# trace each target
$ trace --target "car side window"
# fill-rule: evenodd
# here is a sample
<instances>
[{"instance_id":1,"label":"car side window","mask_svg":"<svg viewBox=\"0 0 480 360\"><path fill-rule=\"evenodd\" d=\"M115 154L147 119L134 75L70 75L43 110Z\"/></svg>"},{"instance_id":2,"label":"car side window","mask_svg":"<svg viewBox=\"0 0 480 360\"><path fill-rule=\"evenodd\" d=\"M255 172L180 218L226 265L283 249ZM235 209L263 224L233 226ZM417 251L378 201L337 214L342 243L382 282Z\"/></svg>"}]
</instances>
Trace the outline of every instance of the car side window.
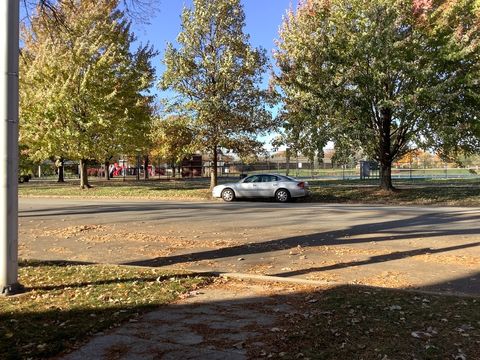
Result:
<instances>
[{"instance_id":1,"label":"car side window","mask_svg":"<svg viewBox=\"0 0 480 360\"><path fill-rule=\"evenodd\" d=\"M243 183L251 183L254 177L255 176L251 176L246 178L243 180Z\"/></svg>"},{"instance_id":2,"label":"car side window","mask_svg":"<svg viewBox=\"0 0 480 360\"><path fill-rule=\"evenodd\" d=\"M263 179L259 176L255 175L253 176L248 177L242 182L245 183L255 183L263 181L261 180Z\"/></svg>"}]
</instances>

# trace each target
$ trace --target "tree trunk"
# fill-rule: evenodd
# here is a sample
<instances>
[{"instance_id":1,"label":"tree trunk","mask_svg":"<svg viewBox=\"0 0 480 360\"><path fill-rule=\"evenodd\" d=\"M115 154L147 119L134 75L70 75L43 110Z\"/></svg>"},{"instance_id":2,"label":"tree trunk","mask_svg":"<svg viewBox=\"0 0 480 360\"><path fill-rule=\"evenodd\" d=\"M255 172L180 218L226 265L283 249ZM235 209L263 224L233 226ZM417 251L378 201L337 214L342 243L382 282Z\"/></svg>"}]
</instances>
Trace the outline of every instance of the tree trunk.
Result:
<instances>
[{"instance_id":1,"label":"tree trunk","mask_svg":"<svg viewBox=\"0 0 480 360\"><path fill-rule=\"evenodd\" d=\"M110 173L109 168L110 164L109 160L105 160L104 166L105 172L104 176L106 180L110 180Z\"/></svg>"},{"instance_id":2,"label":"tree trunk","mask_svg":"<svg viewBox=\"0 0 480 360\"><path fill-rule=\"evenodd\" d=\"M391 162L389 163L381 163L380 166L380 187L385 190L390 191L394 190L393 183L392 185L391 170Z\"/></svg>"},{"instance_id":3,"label":"tree trunk","mask_svg":"<svg viewBox=\"0 0 480 360\"><path fill-rule=\"evenodd\" d=\"M393 158L391 151L391 132L392 110L389 108L385 108L381 110L381 114L382 118L380 132L380 151L379 155L380 167L380 187L384 190L393 191L394 189L392 182L391 173L391 169Z\"/></svg>"},{"instance_id":4,"label":"tree trunk","mask_svg":"<svg viewBox=\"0 0 480 360\"><path fill-rule=\"evenodd\" d=\"M290 166L290 151L287 147L285 152L286 162L286 176L290 175L289 174Z\"/></svg>"},{"instance_id":5,"label":"tree trunk","mask_svg":"<svg viewBox=\"0 0 480 360\"><path fill-rule=\"evenodd\" d=\"M148 169L149 163L149 159L148 155L145 155L144 158L144 180L148 180L149 176Z\"/></svg>"},{"instance_id":6,"label":"tree trunk","mask_svg":"<svg viewBox=\"0 0 480 360\"><path fill-rule=\"evenodd\" d=\"M171 164L172 172L172 176L175 180L176 174L176 170L175 163L173 163Z\"/></svg>"},{"instance_id":7,"label":"tree trunk","mask_svg":"<svg viewBox=\"0 0 480 360\"><path fill-rule=\"evenodd\" d=\"M213 149L213 156L210 171L211 182L210 185L210 189L213 189L218 183L217 164L218 157L217 150L217 146L214 146Z\"/></svg>"},{"instance_id":8,"label":"tree trunk","mask_svg":"<svg viewBox=\"0 0 480 360\"><path fill-rule=\"evenodd\" d=\"M61 157L58 161L59 166L58 167L58 178L57 182L61 183L65 182L64 177L64 159L62 158Z\"/></svg>"},{"instance_id":9,"label":"tree trunk","mask_svg":"<svg viewBox=\"0 0 480 360\"><path fill-rule=\"evenodd\" d=\"M136 162L137 160L136 169L136 180L139 181L140 179L140 155L137 155Z\"/></svg>"},{"instance_id":10,"label":"tree trunk","mask_svg":"<svg viewBox=\"0 0 480 360\"><path fill-rule=\"evenodd\" d=\"M91 188L91 186L88 181L87 168L86 161L85 159L81 159L80 162L80 185L81 189L90 188Z\"/></svg>"}]
</instances>

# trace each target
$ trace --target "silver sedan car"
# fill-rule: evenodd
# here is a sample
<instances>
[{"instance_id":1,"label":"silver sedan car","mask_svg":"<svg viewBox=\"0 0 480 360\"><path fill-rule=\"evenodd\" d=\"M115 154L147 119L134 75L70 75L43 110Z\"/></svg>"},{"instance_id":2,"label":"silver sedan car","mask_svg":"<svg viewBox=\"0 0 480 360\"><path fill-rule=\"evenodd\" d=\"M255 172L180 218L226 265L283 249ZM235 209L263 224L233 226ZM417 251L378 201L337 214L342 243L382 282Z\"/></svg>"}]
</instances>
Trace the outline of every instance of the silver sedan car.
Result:
<instances>
[{"instance_id":1,"label":"silver sedan car","mask_svg":"<svg viewBox=\"0 0 480 360\"><path fill-rule=\"evenodd\" d=\"M306 197L309 193L308 183L288 176L276 174L257 174L246 177L238 182L222 184L214 187L212 191L213 198L221 198L225 201L229 202L235 200L235 198L251 198L255 197L266 198L274 198L280 202L286 202L293 198Z\"/></svg>"}]
</instances>

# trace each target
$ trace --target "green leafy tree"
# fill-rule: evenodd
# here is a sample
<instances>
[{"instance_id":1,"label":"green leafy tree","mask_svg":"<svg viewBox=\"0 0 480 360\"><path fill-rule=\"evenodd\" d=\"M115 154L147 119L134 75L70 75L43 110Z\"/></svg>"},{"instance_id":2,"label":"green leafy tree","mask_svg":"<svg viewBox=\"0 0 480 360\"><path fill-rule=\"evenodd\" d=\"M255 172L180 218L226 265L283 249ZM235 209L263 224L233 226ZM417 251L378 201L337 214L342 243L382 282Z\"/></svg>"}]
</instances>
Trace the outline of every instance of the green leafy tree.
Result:
<instances>
[{"instance_id":1,"label":"green leafy tree","mask_svg":"<svg viewBox=\"0 0 480 360\"><path fill-rule=\"evenodd\" d=\"M323 150L331 136L330 131L321 121L317 121L316 114L309 109L302 106L295 106L291 103L285 103L283 111L279 114L278 119L283 125L283 130L280 136L274 140L273 145L277 147L282 144L295 153L300 153L307 157L312 163L317 159L323 159Z\"/></svg>"},{"instance_id":2,"label":"green leafy tree","mask_svg":"<svg viewBox=\"0 0 480 360\"><path fill-rule=\"evenodd\" d=\"M28 175L33 176L35 168L35 164L28 155L29 150L27 146L20 144L19 147L19 175Z\"/></svg>"},{"instance_id":3,"label":"green leafy tree","mask_svg":"<svg viewBox=\"0 0 480 360\"><path fill-rule=\"evenodd\" d=\"M62 1L57 4L54 14L62 19L62 26L47 16L34 16L29 26L22 29L24 47L22 48L20 88L21 94L20 133L22 142L28 144L32 156L38 160L56 156L80 161L81 188L90 187L86 170L86 161L91 160L103 161L119 151L127 153L145 143L148 139L153 97L147 94L154 81L154 71L149 61L156 54L148 45L141 47L134 53L129 50L134 39L124 13L118 9L118 1L98 2L91 0L83 0L78 2Z\"/></svg>"},{"instance_id":4,"label":"green leafy tree","mask_svg":"<svg viewBox=\"0 0 480 360\"><path fill-rule=\"evenodd\" d=\"M176 116L170 116L164 119L157 119L153 124L151 135L150 134L152 147L151 154L154 157L162 159L168 162L174 170L173 176L175 177L175 168L178 167L184 158L190 155L196 150L195 137L196 134L194 130L192 122L188 117Z\"/></svg>"},{"instance_id":5,"label":"green leafy tree","mask_svg":"<svg viewBox=\"0 0 480 360\"><path fill-rule=\"evenodd\" d=\"M281 72L274 78L285 98L285 108L297 113L310 112L307 122L316 127L326 127L333 142L337 136L344 145L345 137L355 144L359 144L365 153L380 163L380 184L383 189L392 190L391 171L392 162L401 157L412 142L442 148L449 153L455 146L474 151L479 149L478 116L478 85L480 44L478 11L475 0L436 0L428 1L396 0L309 0L301 3L296 12L289 11L281 28L276 59ZM290 126L297 127L298 122L292 121Z\"/></svg>"},{"instance_id":6,"label":"green leafy tree","mask_svg":"<svg viewBox=\"0 0 480 360\"><path fill-rule=\"evenodd\" d=\"M267 59L264 50L252 48L249 43L249 36L244 33L245 17L240 0L193 0L193 8L184 8L182 15L182 30L177 39L179 46L178 50L171 43L167 47L164 60L166 68L160 83L161 88L173 90L177 95L169 104L172 113L185 113L193 119L198 143L202 145L200 149L208 152L212 155L211 188L217 184L217 156L219 148L233 150L240 154L257 150L262 144L256 140L258 135L272 128L274 124L267 105L272 99L268 92L259 88L263 74L267 68Z\"/></svg>"},{"instance_id":7,"label":"green leafy tree","mask_svg":"<svg viewBox=\"0 0 480 360\"><path fill-rule=\"evenodd\" d=\"M355 145L348 137L343 137L338 136L336 139L333 156L332 157L332 166L335 164L342 165L344 168L347 164L356 163L362 157L358 150L361 148Z\"/></svg>"}]
</instances>

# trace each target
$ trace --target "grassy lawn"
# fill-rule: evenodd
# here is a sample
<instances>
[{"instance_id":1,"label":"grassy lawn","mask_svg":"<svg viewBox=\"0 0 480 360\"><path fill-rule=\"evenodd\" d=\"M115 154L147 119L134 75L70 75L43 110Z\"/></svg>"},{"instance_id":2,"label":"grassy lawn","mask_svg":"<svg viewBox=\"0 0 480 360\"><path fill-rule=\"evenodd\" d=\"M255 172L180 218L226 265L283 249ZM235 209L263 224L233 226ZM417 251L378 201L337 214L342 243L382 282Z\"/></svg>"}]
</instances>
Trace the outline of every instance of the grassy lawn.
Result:
<instances>
[{"instance_id":1,"label":"grassy lawn","mask_svg":"<svg viewBox=\"0 0 480 360\"><path fill-rule=\"evenodd\" d=\"M403 291L351 286L342 286L308 295L293 302L298 312L286 320L285 327L288 331L280 336L285 340L271 339L273 343L283 344L276 350L284 353L282 359L377 359L391 360L398 359L478 359L480 355L480 299L449 296L429 295Z\"/></svg>"},{"instance_id":2,"label":"grassy lawn","mask_svg":"<svg viewBox=\"0 0 480 360\"><path fill-rule=\"evenodd\" d=\"M118 198L170 199L204 199L208 198L210 194L208 181L198 180L191 181L175 180L155 180L141 181L129 180L125 182L119 179L108 181L101 181L97 180L91 181L92 188L83 190L79 189L78 181L68 181L61 184L54 182L33 181L19 186L19 195L24 196L48 196L115 199Z\"/></svg>"},{"instance_id":3,"label":"grassy lawn","mask_svg":"<svg viewBox=\"0 0 480 360\"><path fill-rule=\"evenodd\" d=\"M375 204L402 205L432 205L455 206L480 206L480 184L471 184L458 182L454 184L429 181L431 182L415 182L407 185L403 184L395 184L398 190L392 193L383 191L375 186L360 186L358 184L347 184L332 186L331 184L326 186L312 184L312 196L304 201L335 203L352 203Z\"/></svg>"},{"instance_id":4,"label":"grassy lawn","mask_svg":"<svg viewBox=\"0 0 480 360\"><path fill-rule=\"evenodd\" d=\"M116 326L125 321L132 320L145 311L176 300L180 295L199 287L209 281L205 278L190 277L185 274L175 274L157 270L105 265L82 265L67 263L26 262L20 264L19 275L20 282L26 287L26 293L12 297L0 297L0 352L2 359L18 359L50 357L76 347L92 335Z\"/></svg>"},{"instance_id":5,"label":"grassy lawn","mask_svg":"<svg viewBox=\"0 0 480 360\"><path fill-rule=\"evenodd\" d=\"M393 193L381 191L378 187L378 180L321 180L315 179L309 180L312 192L312 197L301 201L311 202L384 204L397 205L436 205L459 206L480 206L480 177L463 179L402 179L394 180L394 185L399 190ZM163 180L136 181L131 180L123 182L119 178L109 182L105 181L92 181L93 188L86 190L79 190L77 181L71 181L61 184L54 182L35 181L25 184L20 184L19 189L20 196L52 196L78 198L101 198L114 199L125 198L188 200L206 200L211 198L209 188L209 179L167 181ZM220 178L219 183L238 180L232 179Z\"/></svg>"}]
</instances>

